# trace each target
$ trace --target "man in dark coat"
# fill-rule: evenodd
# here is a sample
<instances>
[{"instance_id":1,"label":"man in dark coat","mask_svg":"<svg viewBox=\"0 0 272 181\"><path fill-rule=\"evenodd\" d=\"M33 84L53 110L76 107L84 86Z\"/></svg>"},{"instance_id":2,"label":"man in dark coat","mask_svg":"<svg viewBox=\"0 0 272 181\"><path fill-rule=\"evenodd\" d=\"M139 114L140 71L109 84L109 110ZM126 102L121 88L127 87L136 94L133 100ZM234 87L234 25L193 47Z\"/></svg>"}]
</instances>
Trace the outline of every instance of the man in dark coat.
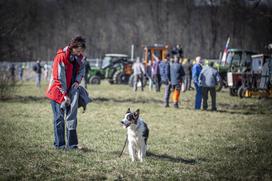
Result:
<instances>
[{"instance_id":1,"label":"man in dark coat","mask_svg":"<svg viewBox=\"0 0 272 181\"><path fill-rule=\"evenodd\" d=\"M165 60L161 62L159 66L160 68L161 81L165 86L164 98L163 102L164 100L164 105L165 107L169 107L169 100L171 88L170 83L170 55L168 54Z\"/></svg>"},{"instance_id":2,"label":"man in dark coat","mask_svg":"<svg viewBox=\"0 0 272 181\"><path fill-rule=\"evenodd\" d=\"M42 67L39 60L38 59L36 63L33 67L34 72L35 70L36 76L36 80L35 81L36 87L41 87L41 81Z\"/></svg>"},{"instance_id":3,"label":"man in dark coat","mask_svg":"<svg viewBox=\"0 0 272 181\"><path fill-rule=\"evenodd\" d=\"M179 107L178 102L179 104L179 99L181 87L182 79L184 75L185 75L184 70L182 66L179 62L179 60L177 56L175 54L174 59L174 63L171 64L170 69L170 74L171 84L173 91L173 97L174 107L177 108Z\"/></svg>"},{"instance_id":4,"label":"man in dark coat","mask_svg":"<svg viewBox=\"0 0 272 181\"><path fill-rule=\"evenodd\" d=\"M182 64L185 74L183 78L184 92L187 90L189 90L191 86L191 80L192 68L192 64L190 63L190 59L184 59L183 62L183 64Z\"/></svg>"}]
</instances>

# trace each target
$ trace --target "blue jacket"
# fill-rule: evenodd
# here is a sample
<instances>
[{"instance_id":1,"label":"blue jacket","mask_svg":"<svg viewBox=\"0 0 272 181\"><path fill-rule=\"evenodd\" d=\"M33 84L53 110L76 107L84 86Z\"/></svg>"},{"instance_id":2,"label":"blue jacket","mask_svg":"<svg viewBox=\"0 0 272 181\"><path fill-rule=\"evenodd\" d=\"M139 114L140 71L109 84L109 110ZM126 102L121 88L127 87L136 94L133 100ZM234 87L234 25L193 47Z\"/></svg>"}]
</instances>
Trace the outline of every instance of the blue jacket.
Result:
<instances>
[{"instance_id":1,"label":"blue jacket","mask_svg":"<svg viewBox=\"0 0 272 181\"><path fill-rule=\"evenodd\" d=\"M198 81L200 73L202 69L202 66L199 64L194 64L192 70L192 78L194 83L198 84L199 82Z\"/></svg>"},{"instance_id":2,"label":"blue jacket","mask_svg":"<svg viewBox=\"0 0 272 181\"><path fill-rule=\"evenodd\" d=\"M199 84L203 87L215 87L216 85L220 80L220 76L217 70L214 68L210 66L207 66L203 68L199 76Z\"/></svg>"},{"instance_id":3,"label":"blue jacket","mask_svg":"<svg viewBox=\"0 0 272 181\"><path fill-rule=\"evenodd\" d=\"M166 82L170 81L170 65L169 61L164 61L159 64L161 79L162 82Z\"/></svg>"},{"instance_id":4,"label":"blue jacket","mask_svg":"<svg viewBox=\"0 0 272 181\"><path fill-rule=\"evenodd\" d=\"M182 81L182 77L185 75L182 65L179 63L175 62L171 64L170 69L170 75L171 85L177 85Z\"/></svg>"}]
</instances>

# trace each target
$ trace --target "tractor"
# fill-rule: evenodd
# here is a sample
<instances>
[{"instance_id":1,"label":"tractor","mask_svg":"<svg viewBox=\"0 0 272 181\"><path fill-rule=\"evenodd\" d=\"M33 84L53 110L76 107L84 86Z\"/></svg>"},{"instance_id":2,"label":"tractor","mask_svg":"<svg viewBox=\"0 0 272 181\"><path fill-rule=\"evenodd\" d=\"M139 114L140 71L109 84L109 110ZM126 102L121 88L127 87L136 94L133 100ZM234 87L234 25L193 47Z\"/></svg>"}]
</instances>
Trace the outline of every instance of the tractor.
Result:
<instances>
[{"instance_id":1,"label":"tractor","mask_svg":"<svg viewBox=\"0 0 272 181\"><path fill-rule=\"evenodd\" d=\"M251 61L252 61L251 57L254 53L255 52L239 49L228 49L225 62L221 62L219 68L218 66L219 72L219 73L222 79L222 83L225 84L227 83L228 88L229 86L229 91L231 96L236 96L239 88L242 84L242 80L241 75L242 73L251 69Z\"/></svg>"},{"instance_id":2,"label":"tractor","mask_svg":"<svg viewBox=\"0 0 272 181\"><path fill-rule=\"evenodd\" d=\"M128 56L123 54L105 54L105 55L99 67L91 67L91 69L89 72L89 82L92 84L100 84L101 79L108 79L109 83L114 84L127 84L130 76L132 73L132 66L133 62L128 60Z\"/></svg>"},{"instance_id":3,"label":"tractor","mask_svg":"<svg viewBox=\"0 0 272 181\"><path fill-rule=\"evenodd\" d=\"M272 97L272 59L271 55L259 54L252 56L251 70L243 73L241 75L242 84L239 88L238 90L238 94L239 98L256 96L261 97Z\"/></svg>"},{"instance_id":4,"label":"tractor","mask_svg":"<svg viewBox=\"0 0 272 181\"><path fill-rule=\"evenodd\" d=\"M161 45L155 44L151 46L145 46L144 49L144 58L143 63L144 63L147 74L147 79L144 79L144 84L146 84L147 80L151 78L149 74L148 73L149 70L153 64L155 60L153 56L152 56L153 54L157 56L160 60L165 60L168 53L168 45ZM132 88L134 80L134 76L132 74L129 79L129 84Z\"/></svg>"}]
</instances>

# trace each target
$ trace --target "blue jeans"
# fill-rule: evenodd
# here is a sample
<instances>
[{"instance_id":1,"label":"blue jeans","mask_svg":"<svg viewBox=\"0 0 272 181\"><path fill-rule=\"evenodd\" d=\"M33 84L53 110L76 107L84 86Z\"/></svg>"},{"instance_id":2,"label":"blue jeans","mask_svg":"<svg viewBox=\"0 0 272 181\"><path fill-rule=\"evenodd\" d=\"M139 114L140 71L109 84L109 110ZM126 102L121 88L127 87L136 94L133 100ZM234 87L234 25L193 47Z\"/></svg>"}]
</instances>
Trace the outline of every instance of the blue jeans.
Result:
<instances>
[{"instance_id":1,"label":"blue jeans","mask_svg":"<svg viewBox=\"0 0 272 181\"><path fill-rule=\"evenodd\" d=\"M65 148L65 125L64 112L66 112L61 109L61 105L52 100L51 101L51 106L53 111L54 121L53 119L54 131L54 146L57 148ZM76 117L77 107L73 108L74 103L73 99L71 99L71 106L69 106L66 110L67 119L66 123L67 141L67 148L77 148L78 142L76 127L77 127L77 121ZM77 97L76 99L76 105L77 103Z\"/></svg>"},{"instance_id":2,"label":"blue jeans","mask_svg":"<svg viewBox=\"0 0 272 181\"><path fill-rule=\"evenodd\" d=\"M36 83L35 81L36 87L41 87L41 73L37 73L36 76Z\"/></svg>"},{"instance_id":3,"label":"blue jeans","mask_svg":"<svg viewBox=\"0 0 272 181\"><path fill-rule=\"evenodd\" d=\"M202 95L202 91L201 86L200 86L196 83L194 83L196 92L195 99L195 109L197 110L201 109Z\"/></svg>"}]
</instances>

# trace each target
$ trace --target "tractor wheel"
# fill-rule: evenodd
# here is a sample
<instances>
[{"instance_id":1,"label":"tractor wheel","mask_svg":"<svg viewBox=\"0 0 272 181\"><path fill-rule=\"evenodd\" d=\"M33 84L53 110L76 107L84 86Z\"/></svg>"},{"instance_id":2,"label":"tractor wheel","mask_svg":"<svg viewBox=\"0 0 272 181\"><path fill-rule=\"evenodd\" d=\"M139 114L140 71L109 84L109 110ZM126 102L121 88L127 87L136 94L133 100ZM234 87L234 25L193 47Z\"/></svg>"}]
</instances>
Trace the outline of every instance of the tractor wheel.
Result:
<instances>
[{"instance_id":1,"label":"tractor wheel","mask_svg":"<svg viewBox=\"0 0 272 181\"><path fill-rule=\"evenodd\" d=\"M237 96L237 92L235 88L229 88L229 92L230 96Z\"/></svg>"},{"instance_id":2,"label":"tractor wheel","mask_svg":"<svg viewBox=\"0 0 272 181\"><path fill-rule=\"evenodd\" d=\"M246 88L242 86L240 86L237 93L240 98L244 98L245 96Z\"/></svg>"},{"instance_id":3,"label":"tractor wheel","mask_svg":"<svg viewBox=\"0 0 272 181\"><path fill-rule=\"evenodd\" d=\"M128 78L122 71L118 71L116 72L115 72L113 76L113 80L115 84L127 84L128 82Z\"/></svg>"},{"instance_id":4,"label":"tractor wheel","mask_svg":"<svg viewBox=\"0 0 272 181\"><path fill-rule=\"evenodd\" d=\"M219 92L222 90L223 86L223 81L221 80L216 86L216 91Z\"/></svg>"},{"instance_id":5,"label":"tractor wheel","mask_svg":"<svg viewBox=\"0 0 272 181\"><path fill-rule=\"evenodd\" d=\"M129 82L128 83L130 87L133 87L134 81L134 75L132 74L129 78Z\"/></svg>"},{"instance_id":6,"label":"tractor wheel","mask_svg":"<svg viewBox=\"0 0 272 181\"><path fill-rule=\"evenodd\" d=\"M96 76L92 76L89 81L91 84L100 84L101 80L100 77Z\"/></svg>"}]
</instances>

